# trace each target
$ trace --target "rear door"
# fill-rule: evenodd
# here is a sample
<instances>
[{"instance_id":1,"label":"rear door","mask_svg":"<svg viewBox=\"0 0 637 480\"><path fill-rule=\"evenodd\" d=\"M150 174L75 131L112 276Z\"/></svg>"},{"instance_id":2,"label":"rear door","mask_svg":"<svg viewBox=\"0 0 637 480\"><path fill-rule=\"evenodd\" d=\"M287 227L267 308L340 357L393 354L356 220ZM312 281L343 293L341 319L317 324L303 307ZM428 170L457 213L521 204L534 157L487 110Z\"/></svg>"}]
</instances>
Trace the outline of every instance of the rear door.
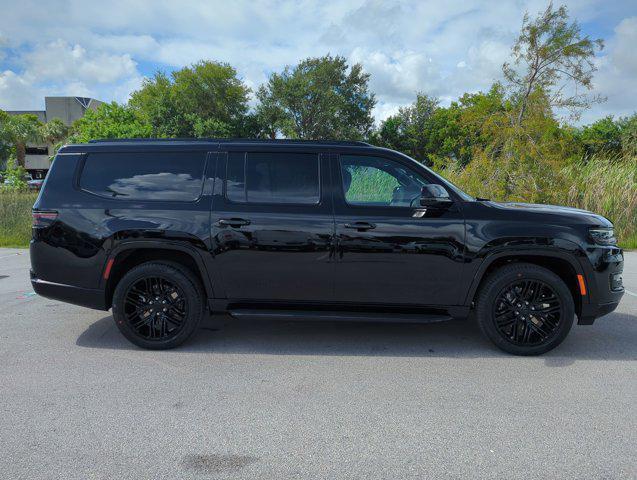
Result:
<instances>
[{"instance_id":1,"label":"rear door","mask_svg":"<svg viewBox=\"0 0 637 480\"><path fill-rule=\"evenodd\" d=\"M211 221L212 242L216 266L229 300L326 302L333 298L334 225L331 196L323 183L329 180L329 158L322 151L257 147L236 147L220 154L218 165L221 188L215 188Z\"/></svg>"},{"instance_id":2,"label":"rear door","mask_svg":"<svg viewBox=\"0 0 637 480\"><path fill-rule=\"evenodd\" d=\"M333 160L332 171L334 175L334 197L338 262L335 275L335 297L336 301L372 304L453 305L458 303L458 285L463 265L465 229L461 210L456 203L446 210L422 209L419 203L422 184L435 183L434 179L400 159L376 155L356 155L341 155Z\"/></svg>"}]
</instances>

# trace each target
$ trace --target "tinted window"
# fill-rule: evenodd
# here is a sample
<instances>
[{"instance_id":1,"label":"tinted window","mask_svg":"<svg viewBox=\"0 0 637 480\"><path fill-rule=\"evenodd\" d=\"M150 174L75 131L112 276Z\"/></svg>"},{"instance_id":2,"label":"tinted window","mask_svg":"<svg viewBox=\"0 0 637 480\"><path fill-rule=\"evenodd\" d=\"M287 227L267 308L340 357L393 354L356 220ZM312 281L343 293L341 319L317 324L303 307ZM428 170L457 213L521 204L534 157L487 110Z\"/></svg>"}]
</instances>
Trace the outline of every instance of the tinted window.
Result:
<instances>
[{"instance_id":1,"label":"tinted window","mask_svg":"<svg viewBox=\"0 0 637 480\"><path fill-rule=\"evenodd\" d=\"M289 153L231 153L228 159L226 189L226 195L229 200L237 202L313 204L318 203L320 198L319 179L319 159L317 154Z\"/></svg>"},{"instance_id":2,"label":"tinted window","mask_svg":"<svg viewBox=\"0 0 637 480\"><path fill-rule=\"evenodd\" d=\"M343 190L347 203L354 205L387 206L407 207L414 206L420 195L422 186L427 183L425 179L415 172L397 162L380 157L348 155L342 155L340 159Z\"/></svg>"},{"instance_id":3,"label":"tinted window","mask_svg":"<svg viewBox=\"0 0 637 480\"><path fill-rule=\"evenodd\" d=\"M90 153L86 159L79 183L82 188L93 193L114 198L142 200L167 200L190 201L196 200L201 195L206 152L180 152L136 153L126 152L124 153Z\"/></svg>"}]
</instances>

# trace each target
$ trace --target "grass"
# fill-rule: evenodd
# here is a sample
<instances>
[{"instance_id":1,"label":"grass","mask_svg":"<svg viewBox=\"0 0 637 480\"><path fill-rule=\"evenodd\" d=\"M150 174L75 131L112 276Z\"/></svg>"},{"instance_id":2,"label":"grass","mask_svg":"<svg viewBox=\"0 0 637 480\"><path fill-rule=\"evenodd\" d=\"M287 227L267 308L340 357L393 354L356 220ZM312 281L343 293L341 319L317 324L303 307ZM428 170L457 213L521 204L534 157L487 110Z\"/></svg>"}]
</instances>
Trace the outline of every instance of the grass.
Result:
<instances>
[{"instance_id":1,"label":"grass","mask_svg":"<svg viewBox=\"0 0 637 480\"><path fill-rule=\"evenodd\" d=\"M602 158L594 158L586 163L581 163L567 169L567 176L575 179L568 192L564 203L600 214L610 219L614 224L620 245L625 248L633 249L637 248L637 158L633 157L630 161L612 161Z\"/></svg>"},{"instance_id":2,"label":"grass","mask_svg":"<svg viewBox=\"0 0 637 480\"><path fill-rule=\"evenodd\" d=\"M37 197L37 193L30 192L0 191L0 247L24 248L28 246L31 235L31 209Z\"/></svg>"},{"instance_id":3,"label":"grass","mask_svg":"<svg viewBox=\"0 0 637 480\"><path fill-rule=\"evenodd\" d=\"M550 204L574 207L586 210L602 215L613 222L620 247L628 249L637 249L637 157L611 158L600 156L569 163L565 166L552 169L545 165L543 170L522 169L508 171L499 164L488 162L472 162L465 168L442 169L440 173L464 190L476 196L491 198L498 201L515 201Z\"/></svg>"}]
</instances>

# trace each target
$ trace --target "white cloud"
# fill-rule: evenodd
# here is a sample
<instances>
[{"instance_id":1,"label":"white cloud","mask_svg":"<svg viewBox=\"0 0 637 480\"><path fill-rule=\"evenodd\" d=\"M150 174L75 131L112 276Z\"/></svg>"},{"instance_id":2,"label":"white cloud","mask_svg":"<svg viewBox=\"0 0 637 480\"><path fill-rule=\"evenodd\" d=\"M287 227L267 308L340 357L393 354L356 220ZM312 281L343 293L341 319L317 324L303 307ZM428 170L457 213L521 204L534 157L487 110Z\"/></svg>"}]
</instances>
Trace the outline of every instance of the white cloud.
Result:
<instances>
[{"instance_id":1,"label":"white cloud","mask_svg":"<svg viewBox=\"0 0 637 480\"><path fill-rule=\"evenodd\" d=\"M136 70L136 64L128 54L89 53L85 48L78 44L72 45L63 40L58 40L39 46L24 55L22 61L25 66L25 75L31 76L39 82L55 80L61 78L66 78L88 83L110 83L135 74Z\"/></svg>"},{"instance_id":2,"label":"white cloud","mask_svg":"<svg viewBox=\"0 0 637 480\"><path fill-rule=\"evenodd\" d=\"M7 110L36 110L42 108L44 92L23 77L10 70L0 72L0 108Z\"/></svg>"},{"instance_id":3,"label":"white cloud","mask_svg":"<svg viewBox=\"0 0 637 480\"><path fill-rule=\"evenodd\" d=\"M396 111L399 106L411 102L418 91L439 97L444 105L467 91L487 90L494 80L501 78L501 65L508 56L526 9L533 15L545 8L548 0L519 0L515 2L498 2L483 0L361 0L276 2L272 0L238 0L233 2L148 0L111 0L108 5L92 0L23 0L16 2L1 1L0 12L0 108L31 106L45 94L89 94L104 100L126 101L131 90L141 85L142 74L151 74L155 68L170 70L204 59L224 61L233 65L244 80L254 91L270 74L311 55L338 54L362 64L371 75L371 87L380 102L374 112L379 120ZM601 58L596 84L609 98L609 102L590 113L599 116L600 112L617 113L635 105L632 83L637 75L637 57L633 53L637 28L637 6L627 0L609 3L602 0L566 0L572 15L588 28L597 22L612 33L605 56Z\"/></svg>"},{"instance_id":4,"label":"white cloud","mask_svg":"<svg viewBox=\"0 0 637 480\"><path fill-rule=\"evenodd\" d=\"M59 39L52 42L39 45L23 54L19 59L22 71L6 70L0 74L0 109L41 109L45 95L61 95L93 97L126 101L131 91L140 86L142 77L137 70L136 64L129 54L117 54L101 52L90 52L79 44L70 44L63 40Z\"/></svg>"},{"instance_id":5,"label":"white cloud","mask_svg":"<svg viewBox=\"0 0 637 480\"><path fill-rule=\"evenodd\" d=\"M605 96L607 101L594 107L583 115L582 121L586 123L606 115L627 116L637 112L637 91L635 87L637 80L637 56L634 52L637 41L637 16L623 19L615 28L615 36L608 42L606 55L598 59L597 65L599 69L594 78L595 92Z\"/></svg>"}]
</instances>

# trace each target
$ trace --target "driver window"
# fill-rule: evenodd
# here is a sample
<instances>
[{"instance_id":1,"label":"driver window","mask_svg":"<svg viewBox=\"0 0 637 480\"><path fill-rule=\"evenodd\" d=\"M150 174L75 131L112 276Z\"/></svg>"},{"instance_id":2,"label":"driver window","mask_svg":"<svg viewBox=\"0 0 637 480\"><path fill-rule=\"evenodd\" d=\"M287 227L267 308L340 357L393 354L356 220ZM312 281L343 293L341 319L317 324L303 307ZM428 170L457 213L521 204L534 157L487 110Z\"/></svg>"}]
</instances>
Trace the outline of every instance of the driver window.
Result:
<instances>
[{"instance_id":1,"label":"driver window","mask_svg":"<svg viewBox=\"0 0 637 480\"><path fill-rule=\"evenodd\" d=\"M351 205L368 206L385 206L408 207L418 206L422 186L427 183L424 178L397 162L380 157L349 155L340 155L340 162L343 190L346 202Z\"/></svg>"}]
</instances>

